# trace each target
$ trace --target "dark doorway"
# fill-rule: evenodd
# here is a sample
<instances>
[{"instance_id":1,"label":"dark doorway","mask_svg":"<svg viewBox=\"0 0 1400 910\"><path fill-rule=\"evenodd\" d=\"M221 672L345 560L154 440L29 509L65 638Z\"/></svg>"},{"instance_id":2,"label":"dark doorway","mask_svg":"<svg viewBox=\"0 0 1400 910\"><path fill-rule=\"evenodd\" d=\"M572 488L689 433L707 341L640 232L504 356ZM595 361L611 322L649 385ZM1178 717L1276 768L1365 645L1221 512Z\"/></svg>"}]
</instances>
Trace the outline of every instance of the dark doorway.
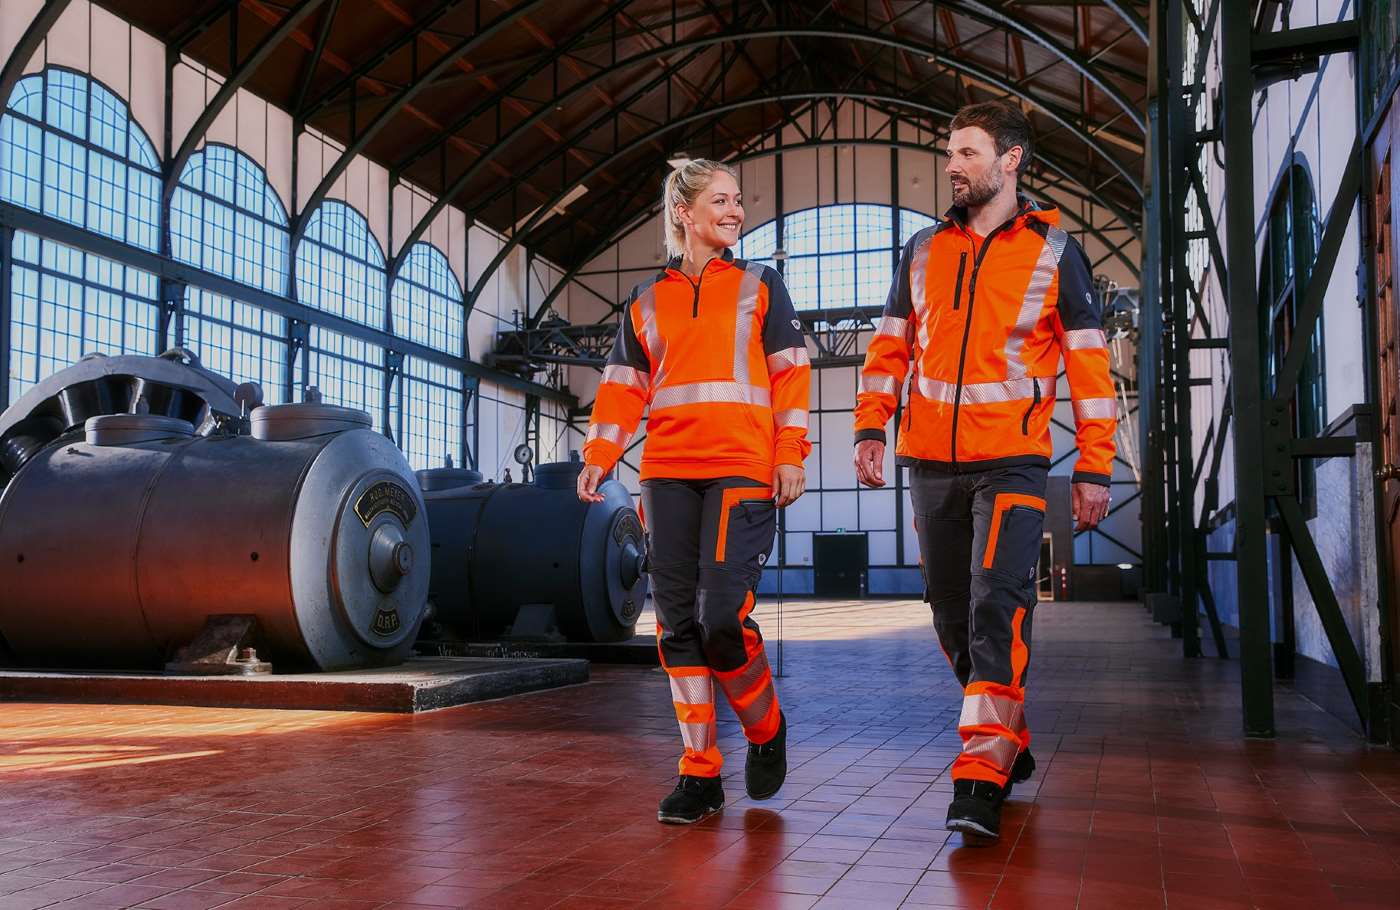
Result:
<instances>
[{"instance_id":1,"label":"dark doorway","mask_svg":"<svg viewBox=\"0 0 1400 910\"><path fill-rule=\"evenodd\" d=\"M814 534L814 595L821 597L835 597L858 598L864 595L865 579L868 568L868 538L865 532Z\"/></svg>"}]
</instances>

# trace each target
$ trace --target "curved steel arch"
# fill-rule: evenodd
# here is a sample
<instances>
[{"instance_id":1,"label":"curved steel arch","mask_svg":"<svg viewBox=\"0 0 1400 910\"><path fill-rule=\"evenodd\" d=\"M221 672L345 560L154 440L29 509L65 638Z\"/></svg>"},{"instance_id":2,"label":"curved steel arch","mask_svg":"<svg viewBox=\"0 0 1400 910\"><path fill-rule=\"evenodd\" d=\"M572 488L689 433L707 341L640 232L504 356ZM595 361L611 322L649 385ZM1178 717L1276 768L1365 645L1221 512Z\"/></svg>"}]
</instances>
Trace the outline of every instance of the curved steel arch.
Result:
<instances>
[{"instance_id":1,"label":"curved steel arch","mask_svg":"<svg viewBox=\"0 0 1400 910\"><path fill-rule=\"evenodd\" d=\"M614 61L590 78L571 87L553 101L557 104L572 98L583 88L590 88L602 79L616 72L672 53L716 44L765 39L810 38L828 38L876 44L925 57L936 56L948 66L996 87L1007 94L1020 98L1055 120L1109 161L1115 160L1097 141L1094 135L1069 119L1069 113L992 72L961 58L940 56L938 48L889 33L866 29L843 28L837 29L808 26L763 26L705 35L647 50L625 59ZM424 143L395 164L395 169L401 172L433 152L450 138L505 97L518 85L514 80L511 85L495 93L444 129L439 137ZM554 61L553 55L536 63L531 72L536 73ZM1125 170L1122 175L1133 182L1141 196L1142 191L1136 180ZM561 53L576 40L576 35L556 49ZM1126 111L1132 115L1135 106L1125 98ZM1145 127L1139 118L1135 122L1145 133ZM858 24L841 18L842 23L853 26Z\"/></svg>"},{"instance_id":2,"label":"curved steel arch","mask_svg":"<svg viewBox=\"0 0 1400 910\"><path fill-rule=\"evenodd\" d=\"M1148 43L1150 39L1148 25L1135 10L1129 6L1127 0L1100 0L1103 4L1118 14L1119 18L1123 20L1144 43Z\"/></svg>"},{"instance_id":3,"label":"curved steel arch","mask_svg":"<svg viewBox=\"0 0 1400 910\"><path fill-rule=\"evenodd\" d=\"M560 104L591 88L603 79L615 75L617 70L674 53L740 41L800 37L823 37L864 41L914 53L935 53L933 47L870 32L858 33L842 30L811 28L767 28L742 30L706 36L646 51L635 56L574 85L554 101ZM543 105L536 112L518 123L509 133L499 139L445 188L403 241L408 244L419 238L431 222L482 169L528 128L552 112L552 105ZM1060 111L989 72L961 61L949 61L949 65L962 70L1032 104L1067 129L1106 160L1141 197L1143 193L1140 181L1099 143L1097 139ZM929 107L931 112L950 117L953 112ZM603 117L609 116L621 107L604 110ZM397 269L397 257L390 270L391 276Z\"/></svg>"},{"instance_id":4,"label":"curved steel arch","mask_svg":"<svg viewBox=\"0 0 1400 910\"><path fill-rule=\"evenodd\" d=\"M69 5L70 0L47 0L28 25L0 71L0 114L8 105L10 96L22 75L25 66L44 40L51 29Z\"/></svg>"},{"instance_id":5,"label":"curved steel arch","mask_svg":"<svg viewBox=\"0 0 1400 910\"><path fill-rule=\"evenodd\" d=\"M162 191L162 207L167 210L185 164L203 139L204 135L227 104L254 74L260 66L307 16L316 10L325 0L303 0L296 8L289 12L227 79L187 132L177 151L165 164L165 174Z\"/></svg>"},{"instance_id":6,"label":"curved steel arch","mask_svg":"<svg viewBox=\"0 0 1400 910\"><path fill-rule=\"evenodd\" d=\"M503 13L471 36L458 43L393 98L375 117L360 134L352 139L300 207L294 223L291 240L294 248L303 235L309 222L309 214L315 210L350 164L365 148L370 140L382 129L420 92L426 88L443 72L464 56L537 7L544 5L549 0L524 0L520 4ZM317 3L322 0L306 0Z\"/></svg>"},{"instance_id":7,"label":"curved steel arch","mask_svg":"<svg viewBox=\"0 0 1400 910\"><path fill-rule=\"evenodd\" d=\"M561 279L547 294L534 315L527 314L527 324L535 323L580 271L610 247L619 243L630 233L659 212L660 204L653 204L612 231L566 271ZM895 140L865 139L835 139L804 142L760 151L728 160L728 164L739 164L794 150L841 146L857 146L908 150L932 153L927 147L920 144ZM1104 235L1102 229L1088 223L1072 210L1060 208L1060 214L1112 250L1115 257L1136 277L1141 278L1139 266L1126 256L1112 239ZM1130 225L1126 225L1140 245L1142 238Z\"/></svg>"},{"instance_id":8,"label":"curved steel arch","mask_svg":"<svg viewBox=\"0 0 1400 910\"><path fill-rule=\"evenodd\" d=\"M574 179L565 189L541 205L514 231L478 278L476 285L468 292L467 311L471 312L479 295L501 264L520 243L523 236L558 205L573 187L591 178L604 168L664 135L679 126L760 104L833 99L870 100L942 115L946 112L903 98L846 90L839 91L776 93L757 96L735 102L724 103L700 112L692 111L636 138L625 147L615 151L605 159ZM1099 201L1104 207L1123 218L1110 203ZM1062 175L1076 182L1081 182L1066 170Z\"/></svg>"},{"instance_id":9,"label":"curved steel arch","mask_svg":"<svg viewBox=\"0 0 1400 910\"><path fill-rule=\"evenodd\" d=\"M1145 135L1147 130L1145 117L1139 108L1139 104L1132 101L1116 86L1101 76L1091 62L1076 50L1065 47L1046 31L1022 19L1008 15L978 0L941 0L945 7L951 11L981 20L989 20L998 27L1019 33L1063 60L1115 101Z\"/></svg>"},{"instance_id":10,"label":"curved steel arch","mask_svg":"<svg viewBox=\"0 0 1400 910\"><path fill-rule=\"evenodd\" d=\"M905 108L946 118L952 118L952 112L923 102L908 99L903 96L873 92L857 92L843 86L823 92L820 98L847 97L856 99L876 110L912 125L923 126L910 121L898 111ZM1111 213L1119 222L1133 230L1135 236L1141 239L1132 216L1112 200L1102 195L1085 183L1073 164L1067 164L1041 151L1033 160L1063 179L1083 188L1082 194L1071 188L1061 187L1082 200L1097 205ZM627 149L617 152L612 160L630 153L646 142L643 136ZM528 176L550 164L554 158L549 157L533 166L524 176ZM561 196L547 202L545 206L554 206L574 184L561 190ZM491 195L482 205L488 204L505 194L503 190ZM926 127L934 133L945 135L947 130L934 125ZM691 134L683 134L681 146L685 146L691 139ZM692 122L698 118L687 115L680 123ZM789 97L778 92L767 97ZM657 129L663 132L668 128L664 125ZM747 103L759 103L751 97ZM657 131L646 135L657 136Z\"/></svg>"}]
</instances>

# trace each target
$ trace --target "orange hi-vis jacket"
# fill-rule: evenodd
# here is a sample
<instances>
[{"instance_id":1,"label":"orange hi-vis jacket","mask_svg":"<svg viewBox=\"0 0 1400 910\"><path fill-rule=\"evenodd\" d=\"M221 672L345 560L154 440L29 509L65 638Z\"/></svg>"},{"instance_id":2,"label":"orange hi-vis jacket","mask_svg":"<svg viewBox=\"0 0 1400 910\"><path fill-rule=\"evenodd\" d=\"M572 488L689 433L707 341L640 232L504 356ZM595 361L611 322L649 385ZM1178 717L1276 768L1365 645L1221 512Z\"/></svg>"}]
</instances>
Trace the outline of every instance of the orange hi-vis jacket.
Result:
<instances>
[{"instance_id":1,"label":"orange hi-vis jacket","mask_svg":"<svg viewBox=\"0 0 1400 910\"><path fill-rule=\"evenodd\" d=\"M740 476L771 484L775 463L801 466L812 447L807 439L810 375L810 360L801 326L779 272L762 264L737 260L727 249L723 257L710 260L696 282L681 272L675 259L660 273L636 287L629 296L613 348L596 396L584 450L585 463L610 471L626 449L648 405L648 427L641 465L641 478L695 479Z\"/></svg>"},{"instance_id":2,"label":"orange hi-vis jacket","mask_svg":"<svg viewBox=\"0 0 1400 910\"><path fill-rule=\"evenodd\" d=\"M952 471L979 470L1015 464L1050 464L1052 445L1050 428L1061 355L1071 389L1079 455L1072 480L1109 485L1115 449L1117 406L1106 343L1087 258L1078 244L1058 226L1059 212L1021 198L1019 212L978 244L959 209L950 210L947 219L919 232L907 243L879 325L866 354L855 413L855 438L885 440L885 425L897 408L899 391L913 365L896 453L899 463Z\"/></svg>"}]
</instances>

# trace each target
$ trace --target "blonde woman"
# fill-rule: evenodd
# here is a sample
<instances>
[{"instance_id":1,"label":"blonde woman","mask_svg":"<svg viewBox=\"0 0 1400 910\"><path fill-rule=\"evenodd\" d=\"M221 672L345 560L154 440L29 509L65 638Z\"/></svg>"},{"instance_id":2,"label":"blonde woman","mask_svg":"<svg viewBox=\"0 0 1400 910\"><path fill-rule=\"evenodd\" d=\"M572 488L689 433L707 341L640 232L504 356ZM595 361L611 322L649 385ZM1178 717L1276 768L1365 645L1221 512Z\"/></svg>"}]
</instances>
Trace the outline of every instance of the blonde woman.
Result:
<instances>
[{"instance_id":1,"label":"blonde woman","mask_svg":"<svg viewBox=\"0 0 1400 910\"><path fill-rule=\"evenodd\" d=\"M715 683L732 706L749 741L745 789L752 799L767 799L778 791L786 775L786 722L778 704L759 628L751 616L756 586L775 537L776 509L795 501L805 489L810 365L801 326L779 272L766 266L735 259L730 249L738 240L745 214L735 171L722 163L696 159L669 174L663 196L669 264L631 292L594 406L577 493L583 501L598 501L597 486L619 459L649 406L648 430L641 462L642 510L650 540L650 570L662 664L668 675L684 747L676 788L661 801L657 818L665 823L691 824L722 808L721 756L716 743Z\"/></svg>"}]
</instances>

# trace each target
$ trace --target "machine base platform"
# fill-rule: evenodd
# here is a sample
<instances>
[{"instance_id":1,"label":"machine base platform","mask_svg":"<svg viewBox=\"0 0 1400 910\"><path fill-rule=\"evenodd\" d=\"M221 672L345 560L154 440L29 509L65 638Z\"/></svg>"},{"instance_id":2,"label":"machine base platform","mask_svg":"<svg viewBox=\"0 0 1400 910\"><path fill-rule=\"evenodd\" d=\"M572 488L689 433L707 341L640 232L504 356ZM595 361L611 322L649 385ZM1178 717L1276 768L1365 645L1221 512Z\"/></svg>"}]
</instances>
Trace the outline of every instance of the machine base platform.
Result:
<instances>
[{"instance_id":1,"label":"machine base platform","mask_svg":"<svg viewBox=\"0 0 1400 910\"><path fill-rule=\"evenodd\" d=\"M335 710L414 713L587 682L590 676L586 659L505 659L470 657L414 657L400 667L340 672L244 676L182 676L125 672L101 672L0 668L0 701L44 701L116 704L165 704L216 707Z\"/></svg>"},{"instance_id":2,"label":"machine base platform","mask_svg":"<svg viewBox=\"0 0 1400 910\"><path fill-rule=\"evenodd\" d=\"M457 657L511 659L583 659L592 663L655 666L660 665L655 635L638 635L624 642L608 643L586 642L555 642L520 640L495 642L421 641L414 647L420 652Z\"/></svg>"}]
</instances>

